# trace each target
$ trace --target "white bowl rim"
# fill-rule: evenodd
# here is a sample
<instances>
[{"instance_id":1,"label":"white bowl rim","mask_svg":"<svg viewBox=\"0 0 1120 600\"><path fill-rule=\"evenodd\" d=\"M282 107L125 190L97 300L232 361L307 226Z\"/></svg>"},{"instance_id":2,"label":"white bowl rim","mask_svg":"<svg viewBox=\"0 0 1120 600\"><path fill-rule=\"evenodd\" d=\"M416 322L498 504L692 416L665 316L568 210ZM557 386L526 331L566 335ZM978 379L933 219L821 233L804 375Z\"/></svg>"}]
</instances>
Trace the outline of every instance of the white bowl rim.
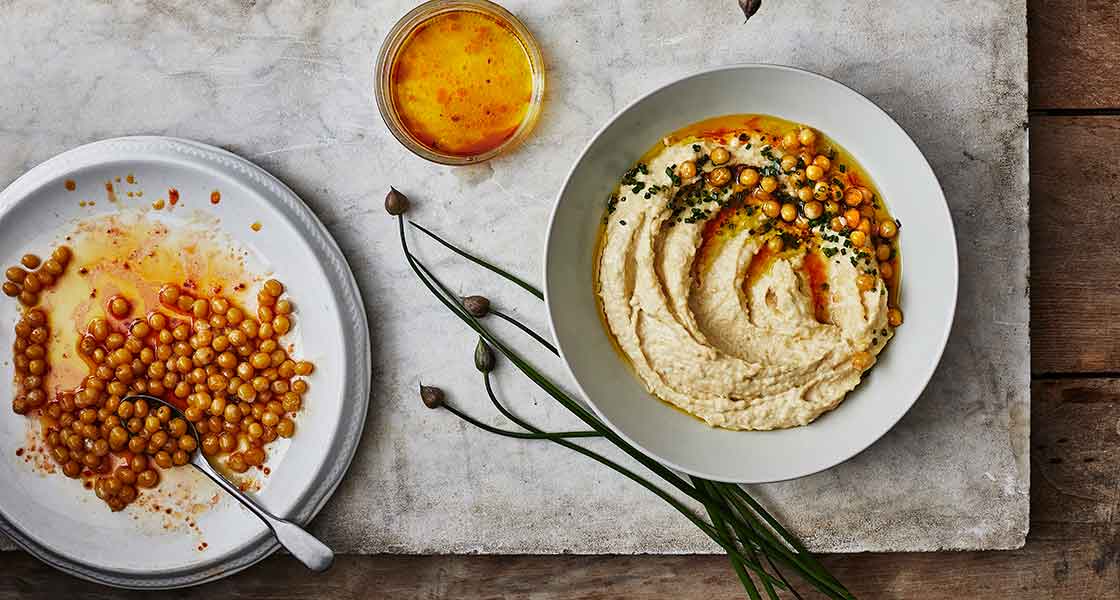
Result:
<instances>
[{"instance_id":1,"label":"white bowl rim","mask_svg":"<svg viewBox=\"0 0 1120 600\"><path fill-rule=\"evenodd\" d=\"M940 362L954 324L959 290L959 260L956 230L944 191L929 161L910 135L884 109L860 92L841 82L821 74L797 67L766 63L749 62L726 65L696 71L667 82L641 95L616 112L588 141L572 164L554 201L547 224L542 265L542 279L550 334L556 343L557 350L569 379L599 419L628 443L671 469L708 480L747 484L773 483L806 477L840 465L861 453L880 439L906 415L928 385ZM817 79L844 89L877 111L913 145L922 159L921 166L937 184L937 193L941 202L937 205L944 213L952 242L952 274L951 301L942 334L936 343L937 357L924 376L918 391L893 421L886 422L882 429L867 437L867 442L851 451L823 464L791 472L788 476L779 479L745 480L731 481L724 476L686 467L650 451L613 423L584 389L571 367L557 329L553 306L550 300L548 271L551 242L561 201L584 157L602 135L635 106L666 89L691 79L726 71L736 71L744 69L768 69L791 72Z\"/></svg>"}]
</instances>

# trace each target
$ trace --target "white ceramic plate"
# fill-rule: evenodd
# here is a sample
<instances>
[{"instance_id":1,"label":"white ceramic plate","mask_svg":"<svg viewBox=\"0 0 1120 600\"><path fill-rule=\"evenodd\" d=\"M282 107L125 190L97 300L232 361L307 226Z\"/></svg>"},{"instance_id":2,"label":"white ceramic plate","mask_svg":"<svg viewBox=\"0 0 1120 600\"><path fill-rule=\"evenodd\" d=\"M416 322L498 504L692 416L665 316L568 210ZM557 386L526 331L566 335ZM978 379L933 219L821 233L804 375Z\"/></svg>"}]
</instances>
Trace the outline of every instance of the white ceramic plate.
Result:
<instances>
[{"instance_id":1,"label":"white ceramic plate","mask_svg":"<svg viewBox=\"0 0 1120 600\"><path fill-rule=\"evenodd\" d=\"M822 76L793 68L769 65L740 65L698 73L657 89L624 108L591 141L574 166L556 202L548 233L544 269L550 325L570 374L596 413L623 437L671 467L705 478L729 482L762 483L801 477L834 466L861 452L889 430L916 401L938 364L952 324L957 296L958 270L954 229L943 193L930 166L907 134L881 108L848 87ZM901 299L906 321L864 381L838 408L805 427L766 432L740 432L715 429L649 396L612 345L600 319L593 286L593 256L605 201L624 171L666 134L703 119L739 113L765 113L818 128L845 148L869 171L893 213L903 224L900 237L903 272Z\"/></svg>"},{"instance_id":2,"label":"white ceramic plate","mask_svg":"<svg viewBox=\"0 0 1120 600\"><path fill-rule=\"evenodd\" d=\"M147 216L174 225L198 221L199 213L219 226L222 236L248 253L247 263L256 275L273 275L288 284L290 295L297 307L296 326L290 335L297 355L313 361L317 366L289 447L270 452L270 470L257 499L274 513L305 524L319 511L339 483L355 451L367 411L370 380L370 345L365 312L354 277L333 239L305 204L285 185L249 161L217 148L184 140L156 137L134 137L100 141L66 152L30 170L0 194L0 265L15 264L27 248L46 254L79 222L114 212L140 210L175 187L184 199L174 211L150 211ZM13 324L18 317L18 304L3 297L0 307L0 479L0 529L30 552L61 570L109 585L145 589L181 587L223 577L262 560L278 547L263 524L223 494L215 505L192 515L189 503L214 497L218 489L189 469L171 469L155 493L178 493L167 502L174 514L165 516L133 505L116 515L82 485L59 474L46 475L15 453L26 444L30 421L11 412ZM105 181L133 173L145 198L106 202ZM221 190L221 204L210 205L210 191ZM66 191L65 180L76 181L77 192ZM187 515L197 524L197 529L183 526ZM81 207L82 199L93 199L97 205ZM261 223L260 231L252 231L253 222Z\"/></svg>"}]
</instances>

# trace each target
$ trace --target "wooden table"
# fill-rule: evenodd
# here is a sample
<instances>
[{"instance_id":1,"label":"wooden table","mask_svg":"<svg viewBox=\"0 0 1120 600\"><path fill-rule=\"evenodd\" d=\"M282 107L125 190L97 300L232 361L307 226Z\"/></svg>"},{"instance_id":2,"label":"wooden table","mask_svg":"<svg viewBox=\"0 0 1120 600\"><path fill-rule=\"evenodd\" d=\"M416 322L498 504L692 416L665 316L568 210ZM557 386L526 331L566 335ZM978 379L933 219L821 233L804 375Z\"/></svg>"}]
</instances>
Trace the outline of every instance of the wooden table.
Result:
<instances>
[{"instance_id":1,"label":"wooden table","mask_svg":"<svg viewBox=\"0 0 1120 600\"><path fill-rule=\"evenodd\" d=\"M1003 552L832 555L824 561L860 598L1033 598L1120 599L1120 342L1120 253L1113 244L1120 239L1120 79L1113 62L1120 53L1120 6L1113 0L1030 0L1031 285L1033 357L1031 531L1025 549ZM504 598L567 599L742 598L741 590L725 559L719 556L515 557L457 556L341 556L329 577L311 577L291 558L278 556L227 580L165 597L312 598ZM139 593L119 592L64 576L21 553L6 553L0 571L0 598L71 598L142 597Z\"/></svg>"}]
</instances>

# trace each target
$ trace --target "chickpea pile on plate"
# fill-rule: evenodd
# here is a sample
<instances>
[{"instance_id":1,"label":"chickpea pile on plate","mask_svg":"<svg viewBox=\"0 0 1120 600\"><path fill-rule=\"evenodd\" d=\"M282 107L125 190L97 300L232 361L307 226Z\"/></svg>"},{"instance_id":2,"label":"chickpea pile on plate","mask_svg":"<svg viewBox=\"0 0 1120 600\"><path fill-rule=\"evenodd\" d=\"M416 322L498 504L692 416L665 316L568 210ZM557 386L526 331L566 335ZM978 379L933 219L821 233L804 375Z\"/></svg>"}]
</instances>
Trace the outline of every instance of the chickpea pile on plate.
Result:
<instances>
[{"instance_id":1,"label":"chickpea pile on plate","mask_svg":"<svg viewBox=\"0 0 1120 600\"><path fill-rule=\"evenodd\" d=\"M231 471L241 473L266 462L266 445L280 437L289 438L296 432L293 418L300 409L309 384L302 378L314 372L313 363L295 360L281 344L281 338L292 329L293 308L279 280L266 280L257 298L259 306L256 318L226 298L192 293L172 283L160 288L159 307L142 316L134 315L131 301L116 295L106 302L107 317L91 319L77 346L90 371L78 389L49 398L42 382L48 371L46 345L50 337L47 313L41 308L27 308L16 326L15 359L17 390L12 409L19 414L38 413L50 454L68 477L89 479L96 494L114 510L122 509L137 498L140 488L154 488L160 481L159 470L186 464L199 445L206 456L217 458ZM158 396L181 408L186 419L173 417L170 408L124 399L134 393ZM199 441L190 433L187 420L193 423L200 436Z\"/></svg>"}]
</instances>

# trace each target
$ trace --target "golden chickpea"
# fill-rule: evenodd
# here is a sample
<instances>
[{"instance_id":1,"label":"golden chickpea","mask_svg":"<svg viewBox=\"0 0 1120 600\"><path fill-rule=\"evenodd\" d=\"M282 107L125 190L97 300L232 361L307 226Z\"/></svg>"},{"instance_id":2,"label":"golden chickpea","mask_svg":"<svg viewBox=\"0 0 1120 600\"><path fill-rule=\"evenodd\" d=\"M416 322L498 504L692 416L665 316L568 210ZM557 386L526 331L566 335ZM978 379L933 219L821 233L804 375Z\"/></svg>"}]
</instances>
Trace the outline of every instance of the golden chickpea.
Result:
<instances>
[{"instance_id":1,"label":"golden chickpea","mask_svg":"<svg viewBox=\"0 0 1120 600\"><path fill-rule=\"evenodd\" d=\"M854 209L849 209L844 212L843 217L848 227L857 228L861 220L861 216L858 210Z\"/></svg>"},{"instance_id":2,"label":"golden chickpea","mask_svg":"<svg viewBox=\"0 0 1120 600\"><path fill-rule=\"evenodd\" d=\"M781 205L777 201L771 200L767 200L762 205L762 210L765 215L771 218L775 218L779 216L781 209Z\"/></svg>"},{"instance_id":3,"label":"golden chickpea","mask_svg":"<svg viewBox=\"0 0 1120 600\"><path fill-rule=\"evenodd\" d=\"M717 147L710 152L709 158L714 165L721 165L727 163L731 158L728 150L722 147Z\"/></svg>"},{"instance_id":4,"label":"golden chickpea","mask_svg":"<svg viewBox=\"0 0 1120 600\"><path fill-rule=\"evenodd\" d=\"M166 284L159 290L159 299L162 304L173 307L177 306L178 301L181 295L181 290L177 285L171 284Z\"/></svg>"},{"instance_id":5,"label":"golden chickpea","mask_svg":"<svg viewBox=\"0 0 1120 600\"><path fill-rule=\"evenodd\" d=\"M774 192L778 186L778 182L776 178L770 176L766 176L761 179L760 186L763 190L769 193Z\"/></svg>"},{"instance_id":6,"label":"golden chickpea","mask_svg":"<svg viewBox=\"0 0 1120 600\"><path fill-rule=\"evenodd\" d=\"M794 131L790 131L783 135L781 142L782 147L790 150L794 150L798 148L800 144L798 132Z\"/></svg>"},{"instance_id":7,"label":"golden chickpea","mask_svg":"<svg viewBox=\"0 0 1120 600\"><path fill-rule=\"evenodd\" d=\"M293 311L293 305L291 301L286 299L281 299L276 303L275 310L278 315L290 315Z\"/></svg>"},{"instance_id":8,"label":"golden chickpea","mask_svg":"<svg viewBox=\"0 0 1120 600\"><path fill-rule=\"evenodd\" d=\"M816 140L816 134L812 129L805 127L807 128L801 128L798 134L798 141L805 146L811 146Z\"/></svg>"},{"instance_id":9,"label":"golden chickpea","mask_svg":"<svg viewBox=\"0 0 1120 600\"><path fill-rule=\"evenodd\" d=\"M813 164L806 167L805 172L808 179L815 182L821 180L824 176L824 171L818 166Z\"/></svg>"},{"instance_id":10,"label":"golden chickpea","mask_svg":"<svg viewBox=\"0 0 1120 600\"><path fill-rule=\"evenodd\" d=\"M780 162L781 170L788 173L795 170L797 166L797 158L791 154L787 154L783 156Z\"/></svg>"},{"instance_id":11,"label":"golden chickpea","mask_svg":"<svg viewBox=\"0 0 1120 600\"><path fill-rule=\"evenodd\" d=\"M282 283L275 279L270 279L265 281L262 287L262 290L273 297L277 297L284 293L284 287Z\"/></svg>"},{"instance_id":12,"label":"golden chickpea","mask_svg":"<svg viewBox=\"0 0 1120 600\"><path fill-rule=\"evenodd\" d=\"M26 307L31 307L37 305L39 300L38 294L25 289L20 293L18 297L20 304Z\"/></svg>"},{"instance_id":13,"label":"golden chickpea","mask_svg":"<svg viewBox=\"0 0 1120 600\"><path fill-rule=\"evenodd\" d=\"M227 466L233 471L237 473L243 473L248 470L248 465L245 461L241 453L233 453L227 460Z\"/></svg>"},{"instance_id":14,"label":"golden chickpea","mask_svg":"<svg viewBox=\"0 0 1120 600\"><path fill-rule=\"evenodd\" d=\"M891 248L888 244L880 244L876 249L876 255L877 259L881 262L886 261L890 259L892 253Z\"/></svg>"},{"instance_id":15,"label":"golden chickpea","mask_svg":"<svg viewBox=\"0 0 1120 600\"><path fill-rule=\"evenodd\" d=\"M767 250L773 253L777 253L781 252L784 248L784 242L781 236L775 236L772 237L767 240L766 245Z\"/></svg>"},{"instance_id":16,"label":"golden chickpea","mask_svg":"<svg viewBox=\"0 0 1120 600\"><path fill-rule=\"evenodd\" d=\"M852 231L849 238L855 248L861 248L867 243L869 239L865 233L858 230Z\"/></svg>"},{"instance_id":17,"label":"golden chickpea","mask_svg":"<svg viewBox=\"0 0 1120 600\"><path fill-rule=\"evenodd\" d=\"M37 293L42 290L43 286L37 274L35 273L28 273L23 281L24 290L28 292Z\"/></svg>"},{"instance_id":18,"label":"golden chickpea","mask_svg":"<svg viewBox=\"0 0 1120 600\"><path fill-rule=\"evenodd\" d=\"M51 254L52 259L63 265L68 264L72 256L72 252L69 247L63 245L55 249Z\"/></svg>"},{"instance_id":19,"label":"golden chickpea","mask_svg":"<svg viewBox=\"0 0 1120 600\"><path fill-rule=\"evenodd\" d=\"M128 316L131 311L131 305L127 299L121 296L114 296L109 301L107 307L108 310L111 315L118 319L122 319Z\"/></svg>"},{"instance_id":20,"label":"golden chickpea","mask_svg":"<svg viewBox=\"0 0 1120 600\"><path fill-rule=\"evenodd\" d=\"M300 408L302 404L302 400L299 395L299 394L293 391L285 394L281 400L281 404L285 412L297 412Z\"/></svg>"},{"instance_id":21,"label":"golden chickpea","mask_svg":"<svg viewBox=\"0 0 1120 600\"><path fill-rule=\"evenodd\" d=\"M866 235L870 236L874 227L874 225L871 221L866 218L863 218L857 228L858 230L862 232Z\"/></svg>"},{"instance_id":22,"label":"golden chickpea","mask_svg":"<svg viewBox=\"0 0 1120 600\"><path fill-rule=\"evenodd\" d=\"M806 217L811 220L820 218L822 216L824 209L823 205L819 202L815 201L810 201L805 203L803 211Z\"/></svg>"},{"instance_id":23,"label":"golden chickpea","mask_svg":"<svg viewBox=\"0 0 1120 600\"><path fill-rule=\"evenodd\" d=\"M258 308L258 317L259 321L263 323L267 321L271 321L275 315L272 307L268 306L262 306Z\"/></svg>"},{"instance_id":24,"label":"golden chickpea","mask_svg":"<svg viewBox=\"0 0 1120 600\"><path fill-rule=\"evenodd\" d=\"M226 405L223 415L224 420L230 423L237 423L243 416L238 406L232 403Z\"/></svg>"},{"instance_id":25,"label":"golden chickpea","mask_svg":"<svg viewBox=\"0 0 1120 600\"><path fill-rule=\"evenodd\" d=\"M716 187L721 187L728 184L731 179L731 172L729 168L725 167L719 167L708 173L707 178L709 184Z\"/></svg>"},{"instance_id":26,"label":"golden chickpea","mask_svg":"<svg viewBox=\"0 0 1120 600\"><path fill-rule=\"evenodd\" d=\"M894 275L894 268L890 262L884 262L879 264L879 272L881 277L886 280L892 279Z\"/></svg>"},{"instance_id":27,"label":"golden chickpea","mask_svg":"<svg viewBox=\"0 0 1120 600\"><path fill-rule=\"evenodd\" d=\"M899 327L903 322L903 316L901 311L897 308L892 308L888 310L888 324L892 327Z\"/></svg>"},{"instance_id":28,"label":"golden chickpea","mask_svg":"<svg viewBox=\"0 0 1120 600\"><path fill-rule=\"evenodd\" d=\"M823 182L819 182L814 185L812 197L817 200L823 202L829 199L829 185Z\"/></svg>"},{"instance_id":29,"label":"golden chickpea","mask_svg":"<svg viewBox=\"0 0 1120 600\"><path fill-rule=\"evenodd\" d=\"M848 188L844 193L844 201L849 206L859 206L864 200L863 194L856 188Z\"/></svg>"},{"instance_id":30,"label":"golden chickpea","mask_svg":"<svg viewBox=\"0 0 1120 600\"><path fill-rule=\"evenodd\" d=\"M863 351L854 353L851 360L852 367L861 372L866 370L872 365L874 358L870 353Z\"/></svg>"},{"instance_id":31,"label":"golden chickpea","mask_svg":"<svg viewBox=\"0 0 1120 600\"><path fill-rule=\"evenodd\" d=\"M787 203L781 206L780 212L782 219L788 222L794 221L797 217L797 211L796 206L791 203Z\"/></svg>"},{"instance_id":32,"label":"golden chickpea","mask_svg":"<svg viewBox=\"0 0 1120 600\"><path fill-rule=\"evenodd\" d=\"M760 176L758 171L752 168L747 168L742 170L739 174L738 180L740 184L748 188L752 188L759 182Z\"/></svg>"},{"instance_id":33,"label":"golden chickpea","mask_svg":"<svg viewBox=\"0 0 1120 600\"><path fill-rule=\"evenodd\" d=\"M29 269L35 269L39 267L41 263L41 259L37 256L33 254L25 254L20 261L23 266Z\"/></svg>"},{"instance_id":34,"label":"golden chickpea","mask_svg":"<svg viewBox=\"0 0 1120 600\"><path fill-rule=\"evenodd\" d=\"M813 160L812 164L820 168L824 172L828 172L831 168L831 162L829 158L825 156L821 155L817 155Z\"/></svg>"},{"instance_id":35,"label":"golden chickpea","mask_svg":"<svg viewBox=\"0 0 1120 600\"><path fill-rule=\"evenodd\" d=\"M222 452L230 452L236 448L237 442L236 437L229 432L223 432L218 436L219 447Z\"/></svg>"},{"instance_id":36,"label":"golden chickpea","mask_svg":"<svg viewBox=\"0 0 1120 600\"><path fill-rule=\"evenodd\" d=\"M14 283L22 283L25 279L28 273L17 265L9 268L5 271L5 275L8 280Z\"/></svg>"},{"instance_id":37,"label":"golden chickpea","mask_svg":"<svg viewBox=\"0 0 1120 600\"><path fill-rule=\"evenodd\" d=\"M797 193L797 198L803 202L808 202L812 200L814 196L813 191L809 186L798 188Z\"/></svg>"},{"instance_id":38,"label":"golden chickpea","mask_svg":"<svg viewBox=\"0 0 1120 600\"><path fill-rule=\"evenodd\" d=\"M239 329L247 338L252 339L257 337L259 332L259 324L256 320L248 319L240 323ZM234 340L231 336L231 342ZM234 344L238 346L242 344Z\"/></svg>"},{"instance_id":39,"label":"golden chickpea","mask_svg":"<svg viewBox=\"0 0 1120 600\"><path fill-rule=\"evenodd\" d=\"M897 225L893 220L886 220L879 224L878 232L880 236L885 239L891 239L896 235L898 230Z\"/></svg>"},{"instance_id":40,"label":"golden chickpea","mask_svg":"<svg viewBox=\"0 0 1120 600\"><path fill-rule=\"evenodd\" d=\"M9 297L18 297L23 290L19 285L10 281L5 281L2 286L2 290L5 295Z\"/></svg>"},{"instance_id":41,"label":"golden chickpea","mask_svg":"<svg viewBox=\"0 0 1120 600\"><path fill-rule=\"evenodd\" d=\"M843 220L839 217L833 217L830 221L830 228L835 232L842 232L845 227Z\"/></svg>"},{"instance_id":42,"label":"golden chickpea","mask_svg":"<svg viewBox=\"0 0 1120 600\"><path fill-rule=\"evenodd\" d=\"M178 445L181 450L190 453L197 449L198 445L196 438L189 434L181 436L178 440Z\"/></svg>"},{"instance_id":43,"label":"golden chickpea","mask_svg":"<svg viewBox=\"0 0 1120 600\"><path fill-rule=\"evenodd\" d=\"M273 338L275 334L275 332L272 326L271 322L265 322L259 325L258 332L258 338L262 340L267 340Z\"/></svg>"},{"instance_id":44,"label":"golden chickpea","mask_svg":"<svg viewBox=\"0 0 1120 600\"><path fill-rule=\"evenodd\" d=\"M294 434L295 424L290 418L282 418L276 427L276 431L281 437L288 438L292 437Z\"/></svg>"},{"instance_id":45,"label":"golden chickpea","mask_svg":"<svg viewBox=\"0 0 1120 600\"><path fill-rule=\"evenodd\" d=\"M237 395L240 399L248 402L253 400L256 396L257 392L250 383L242 383L237 390Z\"/></svg>"},{"instance_id":46,"label":"golden chickpea","mask_svg":"<svg viewBox=\"0 0 1120 600\"><path fill-rule=\"evenodd\" d=\"M238 326L244 319L244 312L238 307L231 306L225 315L230 326Z\"/></svg>"},{"instance_id":47,"label":"golden chickpea","mask_svg":"<svg viewBox=\"0 0 1120 600\"><path fill-rule=\"evenodd\" d=\"M206 300L198 299L193 302L190 309L192 316L196 319L205 319L209 317L210 305Z\"/></svg>"}]
</instances>

